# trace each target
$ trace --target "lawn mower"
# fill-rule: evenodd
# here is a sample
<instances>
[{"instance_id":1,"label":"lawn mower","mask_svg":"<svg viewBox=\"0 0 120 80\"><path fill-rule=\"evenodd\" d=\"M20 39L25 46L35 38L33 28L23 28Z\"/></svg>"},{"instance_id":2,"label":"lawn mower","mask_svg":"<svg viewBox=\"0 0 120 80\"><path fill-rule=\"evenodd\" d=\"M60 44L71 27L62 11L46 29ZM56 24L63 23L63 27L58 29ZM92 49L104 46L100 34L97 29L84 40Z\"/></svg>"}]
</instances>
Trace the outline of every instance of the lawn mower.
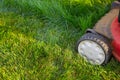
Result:
<instances>
[{"instance_id":1,"label":"lawn mower","mask_svg":"<svg viewBox=\"0 0 120 80\"><path fill-rule=\"evenodd\" d=\"M97 65L105 65L110 61L113 56L120 62L120 0L116 1L115 1L112 3L111 10L97 22L93 28L94 29L87 29L86 33L79 39L76 45L76 48L79 54L86 60L92 64Z\"/></svg>"}]
</instances>

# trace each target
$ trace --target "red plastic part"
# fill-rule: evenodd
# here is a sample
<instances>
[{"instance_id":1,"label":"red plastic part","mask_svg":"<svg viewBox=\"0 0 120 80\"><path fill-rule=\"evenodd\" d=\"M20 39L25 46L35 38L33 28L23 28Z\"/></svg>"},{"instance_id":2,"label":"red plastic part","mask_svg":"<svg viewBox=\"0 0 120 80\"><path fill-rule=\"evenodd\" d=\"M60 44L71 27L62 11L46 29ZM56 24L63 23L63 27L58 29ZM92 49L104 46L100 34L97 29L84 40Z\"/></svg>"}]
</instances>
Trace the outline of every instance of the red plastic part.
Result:
<instances>
[{"instance_id":1,"label":"red plastic part","mask_svg":"<svg viewBox=\"0 0 120 80\"><path fill-rule=\"evenodd\" d=\"M113 50L113 54L115 58L119 61L120 61L120 23L118 21L118 17L116 18L115 19L112 23L111 27L111 31L113 39L112 42Z\"/></svg>"}]
</instances>

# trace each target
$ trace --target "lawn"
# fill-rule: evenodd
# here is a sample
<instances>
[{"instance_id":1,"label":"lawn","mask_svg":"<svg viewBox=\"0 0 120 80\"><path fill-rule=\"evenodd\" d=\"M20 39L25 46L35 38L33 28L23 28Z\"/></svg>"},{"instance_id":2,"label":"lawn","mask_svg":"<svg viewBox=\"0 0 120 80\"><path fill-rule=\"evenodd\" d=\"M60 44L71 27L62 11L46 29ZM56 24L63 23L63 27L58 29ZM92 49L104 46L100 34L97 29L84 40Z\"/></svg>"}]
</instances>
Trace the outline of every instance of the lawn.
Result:
<instances>
[{"instance_id":1,"label":"lawn","mask_svg":"<svg viewBox=\"0 0 120 80\"><path fill-rule=\"evenodd\" d=\"M106 0L108 1L100 0L86 0L86 2L82 0L28 0L30 1L24 0L0 0L0 80L119 80L120 78L120 63L113 59L112 59L110 63L105 66L95 66L88 63L75 51L75 46L76 42L85 31L88 28L92 28L95 24L110 8L110 4L113 0Z\"/></svg>"}]
</instances>

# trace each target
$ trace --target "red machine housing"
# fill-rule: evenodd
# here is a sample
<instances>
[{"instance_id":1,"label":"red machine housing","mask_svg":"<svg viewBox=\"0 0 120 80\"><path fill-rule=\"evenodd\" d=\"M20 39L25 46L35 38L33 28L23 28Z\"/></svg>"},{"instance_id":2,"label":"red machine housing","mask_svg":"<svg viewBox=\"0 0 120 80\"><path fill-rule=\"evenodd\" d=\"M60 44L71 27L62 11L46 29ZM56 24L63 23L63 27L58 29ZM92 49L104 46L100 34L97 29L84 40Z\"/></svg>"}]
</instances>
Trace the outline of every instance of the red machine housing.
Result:
<instances>
[{"instance_id":1,"label":"red machine housing","mask_svg":"<svg viewBox=\"0 0 120 80\"><path fill-rule=\"evenodd\" d=\"M120 61L120 23L118 21L118 17L114 19L111 25L111 31L113 39L112 41L113 53L114 57L119 61Z\"/></svg>"}]
</instances>

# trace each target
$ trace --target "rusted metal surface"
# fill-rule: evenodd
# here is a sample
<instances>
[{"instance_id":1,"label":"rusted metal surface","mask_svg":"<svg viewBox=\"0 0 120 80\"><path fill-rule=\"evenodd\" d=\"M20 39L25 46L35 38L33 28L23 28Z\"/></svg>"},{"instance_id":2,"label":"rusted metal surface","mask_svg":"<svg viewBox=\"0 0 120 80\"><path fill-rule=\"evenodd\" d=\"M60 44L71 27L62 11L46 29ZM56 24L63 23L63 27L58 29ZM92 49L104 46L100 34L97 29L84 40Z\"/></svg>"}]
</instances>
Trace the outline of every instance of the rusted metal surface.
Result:
<instances>
[{"instance_id":1,"label":"rusted metal surface","mask_svg":"<svg viewBox=\"0 0 120 80\"><path fill-rule=\"evenodd\" d=\"M116 17L117 17L119 12L119 8L115 8L113 9L112 9L104 16L98 21L94 27L94 30L98 33L105 36L106 37L110 39L112 39L111 30L110 32L110 27L112 23L112 22L115 18Z\"/></svg>"}]
</instances>

